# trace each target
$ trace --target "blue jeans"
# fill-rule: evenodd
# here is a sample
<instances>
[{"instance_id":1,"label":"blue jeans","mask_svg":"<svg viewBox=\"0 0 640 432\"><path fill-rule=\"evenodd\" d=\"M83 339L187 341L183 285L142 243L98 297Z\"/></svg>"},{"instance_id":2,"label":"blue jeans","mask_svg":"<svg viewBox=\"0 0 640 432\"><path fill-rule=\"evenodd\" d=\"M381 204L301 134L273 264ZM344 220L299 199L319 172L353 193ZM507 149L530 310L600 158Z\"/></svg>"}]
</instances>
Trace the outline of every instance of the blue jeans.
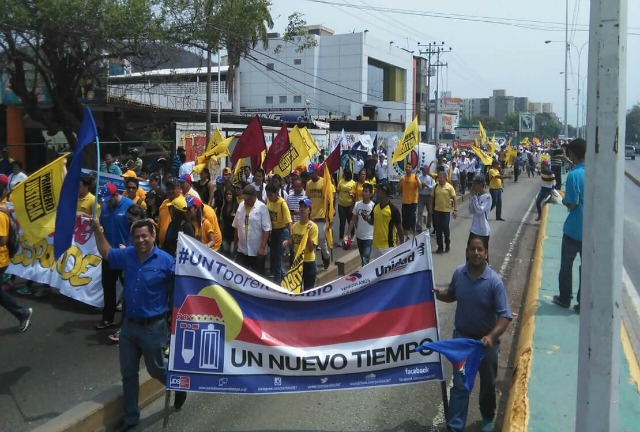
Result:
<instances>
[{"instance_id":1,"label":"blue jeans","mask_svg":"<svg viewBox=\"0 0 640 432\"><path fill-rule=\"evenodd\" d=\"M570 304L572 297L572 279L573 263L577 254L580 254L580 258L581 260L582 242L574 239L565 234L562 239L561 252L561 264L559 274L559 297L563 303ZM581 280L581 266L580 264L579 273L579 287L577 297L578 305L580 302Z\"/></svg>"},{"instance_id":2,"label":"blue jeans","mask_svg":"<svg viewBox=\"0 0 640 432\"><path fill-rule=\"evenodd\" d=\"M288 228L281 228L279 229L275 229L271 231L270 242L270 265L273 276L274 283L280 284L285 273L283 266L283 258L285 250L282 245L283 241L289 239L289 232Z\"/></svg>"},{"instance_id":3,"label":"blue jeans","mask_svg":"<svg viewBox=\"0 0 640 432\"><path fill-rule=\"evenodd\" d=\"M433 226L435 230L436 234L436 241L439 249L443 249L443 235L444 237L444 244L449 247L450 243L450 212L442 212L434 210L433 213Z\"/></svg>"},{"instance_id":4,"label":"blue jeans","mask_svg":"<svg viewBox=\"0 0 640 432\"><path fill-rule=\"evenodd\" d=\"M146 368L150 375L166 385L166 370L164 362L164 352L168 335L166 320L160 319L146 326L138 325L126 319L121 328L119 346L120 364L123 386L123 398L124 422L128 425L137 425L140 415L138 404L139 382L139 366L140 356L144 357Z\"/></svg>"},{"instance_id":5,"label":"blue jeans","mask_svg":"<svg viewBox=\"0 0 640 432\"><path fill-rule=\"evenodd\" d=\"M372 247L373 240L371 239L366 240L360 239L356 239L359 252L361 258L361 262L362 266L369 264Z\"/></svg>"},{"instance_id":6,"label":"blue jeans","mask_svg":"<svg viewBox=\"0 0 640 432\"><path fill-rule=\"evenodd\" d=\"M316 261L312 261L310 262L303 262L303 292L314 288L316 280L317 270Z\"/></svg>"},{"instance_id":7,"label":"blue jeans","mask_svg":"<svg viewBox=\"0 0 640 432\"><path fill-rule=\"evenodd\" d=\"M552 190L552 188L542 187L541 188L536 198L536 206L538 217L539 218L541 218L542 208L542 204L545 199L551 194Z\"/></svg>"},{"instance_id":8,"label":"blue jeans","mask_svg":"<svg viewBox=\"0 0 640 432\"><path fill-rule=\"evenodd\" d=\"M484 357L481 363L478 371L480 379L479 401L481 416L485 419L491 420L495 417L496 405L496 389L495 385L498 367L498 361L500 342L495 341L491 348L486 348ZM469 400L469 393L466 389L462 373L454 370L453 373L453 386L450 391L449 406L447 414L447 426L448 430L453 432L464 431L467 419ZM459 338L466 337L454 329L453 338Z\"/></svg>"},{"instance_id":9,"label":"blue jeans","mask_svg":"<svg viewBox=\"0 0 640 432\"><path fill-rule=\"evenodd\" d=\"M495 206L496 210L496 219L501 219L502 203L502 189L491 189L489 190L492 200L491 211Z\"/></svg>"},{"instance_id":10,"label":"blue jeans","mask_svg":"<svg viewBox=\"0 0 640 432\"><path fill-rule=\"evenodd\" d=\"M28 309L20 305L9 293L5 291L0 286L0 305L8 311L15 317L20 321L27 318L29 314ZM0 268L0 282L6 270L7 266Z\"/></svg>"}]
</instances>

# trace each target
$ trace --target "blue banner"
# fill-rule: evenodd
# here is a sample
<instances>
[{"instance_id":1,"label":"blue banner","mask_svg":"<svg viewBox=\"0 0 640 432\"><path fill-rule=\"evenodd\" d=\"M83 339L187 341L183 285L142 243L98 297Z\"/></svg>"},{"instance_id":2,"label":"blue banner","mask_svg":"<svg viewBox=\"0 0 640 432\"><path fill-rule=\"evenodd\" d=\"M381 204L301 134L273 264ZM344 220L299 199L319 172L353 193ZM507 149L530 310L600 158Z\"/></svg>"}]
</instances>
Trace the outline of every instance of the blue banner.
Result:
<instances>
[{"instance_id":1,"label":"blue banner","mask_svg":"<svg viewBox=\"0 0 640 432\"><path fill-rule=\"evenodd\" d=\"M196 240L180 234L178 247L167 389L215 393L267 394L348 389L406 384L443 379L443 367L440 355L428 349L416 350L420 345L438 340L437 312L433 294L433 278L429 237L425 233L398 247L354 273L298 295L289 292L212 251Z\"/></svg>"}]
</instances>

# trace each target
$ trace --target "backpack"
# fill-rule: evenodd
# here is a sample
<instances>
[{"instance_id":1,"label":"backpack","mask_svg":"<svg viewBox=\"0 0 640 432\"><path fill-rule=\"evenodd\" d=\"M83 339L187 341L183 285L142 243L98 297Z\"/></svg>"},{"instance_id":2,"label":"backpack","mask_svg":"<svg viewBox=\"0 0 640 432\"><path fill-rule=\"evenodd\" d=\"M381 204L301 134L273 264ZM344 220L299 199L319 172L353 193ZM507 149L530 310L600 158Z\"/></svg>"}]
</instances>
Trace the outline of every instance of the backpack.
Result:
<instances>
[{"instance_id":1,"label":"backpack","mask_svg":"<svg viewBox=\"0 0 640 432\"><path fill-rule=\"evenodd\" d=\"M11 259L17 254L20 245L18 236L18 232L15 221L6 208L0 207L0 212L4 213L7 215L9 223L9 229L7 241L6 246L8 250L9 256Z\"/></svg>"}]
</instances>

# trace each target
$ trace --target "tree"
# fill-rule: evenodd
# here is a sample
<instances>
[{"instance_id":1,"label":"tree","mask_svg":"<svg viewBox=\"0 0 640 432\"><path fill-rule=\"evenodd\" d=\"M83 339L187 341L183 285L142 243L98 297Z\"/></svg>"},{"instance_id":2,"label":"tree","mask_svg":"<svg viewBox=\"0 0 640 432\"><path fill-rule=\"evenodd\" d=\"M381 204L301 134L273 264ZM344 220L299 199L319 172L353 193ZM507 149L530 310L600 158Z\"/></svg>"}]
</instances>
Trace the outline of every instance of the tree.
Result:
<instances>
[{"instance_id":1,"label":"tree","mask_svg":"<svg viewBox=\"0 0 640 432\"><path fill-rule=\"evenodd\" d=\"M626 116L626 143L638 143L640 139L640 104L635 104L628 112Z\"/></svg>"},{"instance_id":2,"label":"tree","mask_svg":"<svg viewBox=\"0 0 640 432\"><path fill-rule=\"evenodd\" d=\"M470 118L463 121L464 124L478 124L478 122L482 122L483 128L487 131L500 131L504 129L504 123L498 119L494 117L488 116L477 116Z\"/></svg>"},{"instance_id":3,"label":"tree","mask_svg":"<svg viewBox=\"0 0 640 432\"><path fill-rule=\"evenodd\" d=\"M504 122L504 126L507 131L519 131L519 129L520 113L516 112L512 112L508 114L507 115Z\"/></svg>"},{"instance_id":4,"label":"tree","mask_svg":"<svg viewBox=\"0 0 640 432\"><path fill-rule=\"evenodd\" d=\"M555 114L551 113L538 113L535 117L535 131L534 135L541 139L549 139L557 137L563 130L563 126L560 122Z\"/></svg>"},{"instance_id":5,"label":"tree","mask_svg":"<svg viewBox=\"0 0 640 432\"><path fill-rule=\"evenodd\" d=\"M75 144L74 132L79 129L83 111L79 98L82 85L88 81L104 86L109 59L122 59L144 54L150 48L149 41L162 40L162 21L160 16L153 13L153 0L0 0L0 10L4 11L0 25L0 40L1 58L7 72L12 90L22 101L25 112L34 120L43 124L50 134L62 131L71 145ZM38 93L40 82L44 84L52 103L51 109L38 104Z\"/></svg>"}]
</instances>

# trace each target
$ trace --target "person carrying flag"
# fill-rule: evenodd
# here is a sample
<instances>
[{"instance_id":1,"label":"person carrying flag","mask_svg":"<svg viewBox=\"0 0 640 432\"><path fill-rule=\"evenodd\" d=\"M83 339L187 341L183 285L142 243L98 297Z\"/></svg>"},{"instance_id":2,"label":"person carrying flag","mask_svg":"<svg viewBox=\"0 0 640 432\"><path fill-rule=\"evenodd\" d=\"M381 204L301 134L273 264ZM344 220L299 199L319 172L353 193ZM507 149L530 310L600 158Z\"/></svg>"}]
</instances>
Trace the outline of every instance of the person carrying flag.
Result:
<instances>
[{"instance_id":1,"label":"person carrying flag","mask_svg":"<svg viewBox=\"0 0 640 432\"><path fill-rule=\"evenodd\" d=\"M307 230L308 232L307 243L304 252L302 280L303 278L303 292L314 288L316 279L317 271L315 252L319 237L319 227L310 219L310 215L313 204L309 198L305 198L299 201L299 210L300 220L293 225L291 239L284 240L282 244L284 249L289 248L293 243L293 250L297 252L299 246Z\"/></svg>"},{"instance_id":2,"label":"person carrying flag","mask_svg":"<svg viewBox=\"0 0 640 432\"><path fill-rule=\"evenodd\" d=\"M500 342L499 338L506 330L512 318L504 284L501 278L487 263L487 250L481 237L470 237L467 243L466 254L466 263L455 269L447 290L434 289L434 294L438 300L449 303L456 301L457 305L455 314L453 338L468 338L482 341L485 347L485 355L479 367L480 383L479 405L482 416L482 432L493 432L496 407L496 381ZM464 371L453 370L453 386L450 391L449 406L447 414L447 427L449 431L465 431L469 400L469 392L465 386Z\"/></svg>"}]
</instances>

